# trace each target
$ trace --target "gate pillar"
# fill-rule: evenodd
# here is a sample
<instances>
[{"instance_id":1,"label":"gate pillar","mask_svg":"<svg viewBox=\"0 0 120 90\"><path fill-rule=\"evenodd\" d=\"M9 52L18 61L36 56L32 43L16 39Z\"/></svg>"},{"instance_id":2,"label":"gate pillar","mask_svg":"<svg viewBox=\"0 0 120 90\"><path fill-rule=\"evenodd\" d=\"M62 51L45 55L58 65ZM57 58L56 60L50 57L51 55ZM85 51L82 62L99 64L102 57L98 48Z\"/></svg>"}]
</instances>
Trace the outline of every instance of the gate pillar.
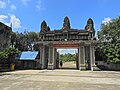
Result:
<instances>
[{"instance_id":1,"label":"gate pillar","mask_svg":"<svg viewBox=\"0 0 120 90\"><path fill-rule=\"evenodd\" d=\"M49 46L49 51L48 64L48 69L52 69L50 70L54 69L54 50L55 52L53 45L53 43L50 43Z\"/></svg>"},{"instance_id":2,"label":"gate pillar","mask_svg":"<svg viewBox=\"0 0 120 90\"><path fill-rule=\"evenodd\" d=\"M40 44L40 65L41 69L44 69L45 67L45 46L42 44Z\"/></svg>"},{"instance_id":3,"label":"gate pillar","mask_svg":"<svg viewBox=\"0 0 120 90\"><path fill-rule=\"evenodd\" d=\"M86 70L85 63L85 49L84 42L81 42L79 48L79 69L82 70Z\"/></svg>"},{"instance_id":4,"label":"gate pillar","mask_svg":"<svg viewBox=\"0 0 120 90\"><path fill-rule=\"evenodd\" d=\"M91 64L91 68L92 72L94 70L99 70L99 68L97 68L96 64L95 66L95 45L96 43L95 42L91 42L90 50L90 54Z\"/></svg>"},{"instance_id":5,"label":"gate pillar","mask_svg":"<svg viewBox=\"0 0 120 90\"><path fill-rule=\"evenodd\" d=\"M54 68L58 67L57 66L56 63L57 65L57 50L58 49L54 48Z\"/></svg>"}]
</instances>

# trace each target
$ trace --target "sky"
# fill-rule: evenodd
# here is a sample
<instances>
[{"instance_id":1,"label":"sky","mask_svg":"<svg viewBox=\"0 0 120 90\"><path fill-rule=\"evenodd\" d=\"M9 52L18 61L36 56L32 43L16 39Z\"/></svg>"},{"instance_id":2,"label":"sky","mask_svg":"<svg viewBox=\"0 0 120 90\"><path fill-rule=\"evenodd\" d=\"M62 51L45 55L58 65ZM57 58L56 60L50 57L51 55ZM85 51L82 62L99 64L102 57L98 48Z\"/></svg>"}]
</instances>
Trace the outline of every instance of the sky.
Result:
<instances>
[{"instance_id":1,"label":"sky","mask_svg":"<svg viewBox=\"0 0 120 90\"><path fill-rule=\"evenodd\" d=\"M39 32L40 30L41 23L44 19L47 23L47 24L51 29L52 30L57 29L61 29L63 25L63 21L65 16L68 16L70 20L71 28L78 29L84 29L85 26L88 19L88 18L92 18L94 22L94 25L96 32L99 30L102 23L106 23L111 21L111 19L118 18L116 17L120 16L120 0L0 0L0 22L1 22L9 26L13 25L12 26L12 30L15 32L23 32L26 30L29 32Z\"/></svg>"},{"instance_id":2,"label":"sky","mask_svg":"<svg viewBox=\"0 0 120 90\"><path fill-rule=\"evenodd\" d=\"M39 32L40 30L40 26L42 21L44 20L48 23L47 24L51 29L52 30L57 29L61 29L63 24L64 17L67 16L69 17L71 25L72 28L83 29L84 29L85 26L88 19L88 18L92 18L94 22L96 32L97 31L101 28L100 27L101 23L105 23L110 21L112 19L117 18L120 14L120 0L0 0L0 22L2 22L9 26L12 24L13 31L16 32L22 32L25 30L32 32L30 31Z\"/></svg>"},{"instance_id":3,"label":"sky","mask_svg":"<svg viewBox=\"0 0 120 90\"><path fill-rule=\"evenodd\" d=\"M56 52L59 52L59 54L68 54L69 53L74 54L78 53L78 49L74 48L68 48L70 49L66 48L63 48L65 49L61 48L56 50L58 51Z\"/></svg>"}]
</instances>

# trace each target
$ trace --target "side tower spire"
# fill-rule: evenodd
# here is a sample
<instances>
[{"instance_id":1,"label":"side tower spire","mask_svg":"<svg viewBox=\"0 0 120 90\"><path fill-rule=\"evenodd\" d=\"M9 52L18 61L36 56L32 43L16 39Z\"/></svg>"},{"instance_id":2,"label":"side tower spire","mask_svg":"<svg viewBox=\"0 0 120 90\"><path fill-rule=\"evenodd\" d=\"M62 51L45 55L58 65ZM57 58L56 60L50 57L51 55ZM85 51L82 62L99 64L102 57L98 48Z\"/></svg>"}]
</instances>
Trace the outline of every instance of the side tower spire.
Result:
<instances>
[{"instance_id":1,"label":"side tower spire","mask_svg":"<svg viewBox=\"0 0 120 90\"><path fill-rule=\"evenodd\" d=\"M44 32L47 31L47 22L46 24L45 19L41 24L41 28L40 32Z\"/></svg>"},{"instance_id":2,"label":"side tower spire","mask_svg":"<svg viewBox=\"0 0 120 90\"><path fill-rule=\"evenodd\" d=\"M90 17L87 21L87 23L85 27L85 30L89 31L92 30L93 32L94 28L94 24L92 19Z\"/></svg>"},{"instance_id":3,"label":"side tower spire","mask_svg":"<svg viewBox=\"0 0 120 90\"><path fill-rule=\"evenodd\" d=\"M90 37L90 38L94 38L95 34L94 23L92 19L90 17L87 21L87 23L85 27L85 30L89 31Z\"/></svg>"},{"instance_id":4,"label":"side tower spire","mask_svg":"<svg viewBox=\"0 0 120 90\"><path fill-rule=\"evenodd\" d=\"M45 32L50 31L50 27L48 26L47 25L46 21L44 19L43 22L41 24L41 28L40 32Z\"/></svg>"}]
</instances>

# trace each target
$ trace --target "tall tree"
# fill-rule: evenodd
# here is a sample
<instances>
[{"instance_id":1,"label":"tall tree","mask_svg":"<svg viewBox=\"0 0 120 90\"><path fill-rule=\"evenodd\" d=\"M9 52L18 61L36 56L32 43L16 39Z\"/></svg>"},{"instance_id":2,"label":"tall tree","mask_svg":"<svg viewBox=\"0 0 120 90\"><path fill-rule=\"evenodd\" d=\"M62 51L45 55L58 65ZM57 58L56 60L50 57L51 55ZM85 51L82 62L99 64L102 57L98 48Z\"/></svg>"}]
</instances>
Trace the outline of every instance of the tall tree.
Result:
<instances>
[{"instance_id":1,"label":"tall tree","mask_svg":"<svg viewBox=\"0 0 120 90\"><path fill-rule=\"evenodd\" d=\"M75 61L76 59L76 55L74 54L67 53L69 54L62 54L60 55L60 59L65 62L70 61Z\"/></svg>"},{"instance_id":2,"label":"tall tree","mask_svg":"<svg viewBox=\"0 0 120 90\"><path fill-rule=\"evenodd\" d=\"M103 24L101 25L101 29L98 33L98 38L101 43L101 47L106 55L106 59L108 59L105 61L116 63L120 63L120 17L117 18L112 20L108 23L107 24Z\"/></svg>"},{"instance_id":3,"label":"tall tree","mask_svg":"<svg viewBox=\"0 0 120 90\"><path fill-rule=\"evenodd\" d=\"M32 46L33 47L32 45L34 44L34 42L38 40L38 36L39 34L35 32L32 32L24 31L24 33L16 33L16 37L15 48L17 48L22 51L31 50L32 50Z\"/></svg>"}]
</instances>

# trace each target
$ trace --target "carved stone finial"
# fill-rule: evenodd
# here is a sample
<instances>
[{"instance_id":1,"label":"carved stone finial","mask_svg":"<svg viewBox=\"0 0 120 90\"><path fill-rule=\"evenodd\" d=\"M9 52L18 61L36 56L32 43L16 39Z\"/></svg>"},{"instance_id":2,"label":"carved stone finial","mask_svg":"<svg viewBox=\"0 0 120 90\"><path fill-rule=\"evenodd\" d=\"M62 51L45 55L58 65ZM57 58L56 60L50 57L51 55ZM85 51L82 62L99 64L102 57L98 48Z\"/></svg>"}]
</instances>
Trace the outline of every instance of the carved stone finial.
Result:
<instances>
[{"instance_id":1,"label":"carved stone finial","mask_svg":"<svg viewBox=\"0 0 120 90\"><path fill-rule=\"evenodd\" d=\"M90 17L87 21L87 25L85 26L85 30L89 31L93 30L91 31L94 31L94 24L92 19Z\"/></svg>"},{"instance_id":2,"label":"carved stone finial","mask_svg":"<svg viewBox=\"0 0 120 90\"><path fill-rule=\"evenodd\" d=\"M93 26L93 21L90 17L87 22L87 24L92 24Z\"/></svg>"},{"instance_id":3,"label":"carved stone finial","mask_svg":"<svg viewBox=\"0 0 120 90\"><path fill-rule=\"evenodd\" d=\"M46 24L45 19L41 24L41 31L44 31L42 32L47 31L47 22Z\"/></svg>"},{"instance_id":4,"label":"carved stone finial","mask_svg":"<svg viewBox=\"0 0 120 90\"><path fill-rule=\"evenodd\" d=\"M64 19L63 28L61 29L65 30L69 30L70 28L70 22L68 17L66 16Z\"/></svg>"},{"instance_id":5,"label":"carved stone finial","mask_svg":"<svg viewBox=\"0 0 120 90\"><path fill-rule=\"evenodd\" d=\"M93 20L90 18L87 20L87 23L85 27L85 30L89 31L89 39L93 39L95 35L95 32Z\"/></svg>"}]
</instances>

